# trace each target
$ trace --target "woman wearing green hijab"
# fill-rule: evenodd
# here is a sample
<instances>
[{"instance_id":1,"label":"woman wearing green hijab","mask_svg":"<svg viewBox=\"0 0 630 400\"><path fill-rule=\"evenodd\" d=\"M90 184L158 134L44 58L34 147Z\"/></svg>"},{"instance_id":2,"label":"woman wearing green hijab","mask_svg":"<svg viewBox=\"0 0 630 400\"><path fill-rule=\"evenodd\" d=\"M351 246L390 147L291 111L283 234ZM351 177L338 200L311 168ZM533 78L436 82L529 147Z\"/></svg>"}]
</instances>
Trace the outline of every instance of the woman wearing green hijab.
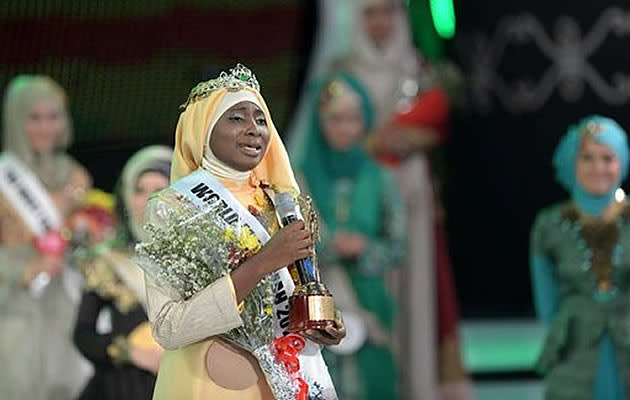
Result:
<instances>
[{"instance_id":1,"label":"woman wearing green hijab","mask_svg":"<svg viewBox=\"0 0 630 400\"><path fill-rule=\"evenodd\" d=\"M336 74L326 79L314 93L311 125L302 150L296 153L304 155L297 162L305 190L312 195L321 217L322 241L318 251L322 273L346 319L350 336L338 346L325 354L341 399L397 399L397 373L390 340L396 305L385 287L384 276L386 271L401 264L405 254L406 232L404 210L398 188L393 177L384 168L373 162L361 145L364 135L372 126L373 114L367 93L355 78L345 74Z\"/></svg>"}]
</instances>

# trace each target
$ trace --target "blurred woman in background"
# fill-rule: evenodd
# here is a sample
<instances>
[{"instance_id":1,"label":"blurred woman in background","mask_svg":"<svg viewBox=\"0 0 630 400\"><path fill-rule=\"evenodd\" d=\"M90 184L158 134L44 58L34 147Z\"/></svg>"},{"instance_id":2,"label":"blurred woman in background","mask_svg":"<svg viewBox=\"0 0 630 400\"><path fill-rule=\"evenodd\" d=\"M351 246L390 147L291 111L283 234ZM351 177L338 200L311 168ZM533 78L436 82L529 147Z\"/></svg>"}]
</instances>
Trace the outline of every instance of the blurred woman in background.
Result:
<instances>
[{"instance_id":1,"label":"blurred woman in background","mask_svg":"<svg viewBox=\"0 0 630 400\"><path fill-rule=\"evenodd\" d=\"M143 239L142 223L146 204L150 195L168 186L172 150L163 146L150 146L139 151L126 163L118 183L116 197L118 224L116 239L109 248L94 259L89 259L81 266L85 277L86 291L83 296L74 335L75 343L84 356L92 362L96 372L80 398L87 400L108 399L152 399L156 375L163 350L152 339L146 312L145 290L143 272L131 259L134 244Z\"/></svg>"},{"instance_id":2,"label":"blurred woman in background","mask_svg":"<svg viewBox=\"0 0 630 400\"><path fill-rule=\"evenodd\" d=\"M80 275L69 266L60 234L64 219L79 207L90 184L90 179L86 171L65 152L72 138L72 125L68 113L65 92L56 82L45 76L20 76L9 83L4 104L4 152L0 158L0 360L3 369L0 375L0 397L4 399L61 400L75 400L89 373L89 365L72 345L71 334L81 293Z\"/></svg>"},{"instance_id":3,"label":"blurred woman in background","mask_svg":"<svg viewBox=\"0 0 630 400\"><path fill-rule=\"evenodd\" d=\"M409 91L415 89L407 86L414 83L416 92L418 88L418 80L423 74L420 56L412 42L406 14L401 1L395 0L357 0L354 11L354 24L349 52L339 63L338 67L349 71L364 83L374 106L374 120L377 125L388 119L396 112L402 97L409 96Z\"/></svg>"},{"instance_id":4,"label":"blurred woman in background","mask_svg":"<svg viewBox=\"0 0 630 400\"><path fill-rule=\"evenodd\" d=\"M372 125L373 114L366 91L353 76L338 74L326 79L321 87L315 91L312 102L312 122L305 141L304 158L296 161L303 180L303 188L311 193L322 219L322 243L318 254L324 280L335 297L336 304L343 311L350 335L342 345L327 352L326 356L340 399L398 399L398 374L391 348L396 304L386 289L384 273L390 269L398 266L404 261L406 229L403 206L395 179L385 170L372 161L360 143Z\"/></svg>"},{"instance_id":5,"label":"blurred woman in background","mask_svg":"<svg viewBox=\"0 0 630 400\"><path fill-rule=\"evenodd\" d=\"M376 125L368 140L368 150L383 163L393 167L402 189L407 209L409 256L405 268L393 276L391 287L401 305L400 318L396 321L399 335L401 367L405 370L402 393L410 399L425 398L465 399L471 397L471 387L461 360L458 334L459 314L443 221L444 214L439 197L439 184L432 167L432 156L445 141L451 101L448 96L457 94L454 90L447 95L447 89L457 89L459 79L456 70L449 65L430 66L425 62L413 44L406 11L400 0L361 0L356 2L354 35L349 53L336 67L356 75L367 88L376 107Z\"/></svg>"},{"instance_id":6,"label":"blurred woman in background","mask_svg":"<svg viewBox=\"0 0 630 400\"><path fill-rule=\"evenodd\" d=\"M630 356L628 296L630 292L630 209L619 186L628 173L629 151L626 132L612 119L594 116L586 118L570 128L557 147L553 161L558 182L570 192L571 200L542 211L538 216L532 231L531 248L531 261L534 295L538 316L549 328L547 340L537 366L538 370L546 376L546 400L625 399L630 390Z\"/></svg>"}]
</instances>

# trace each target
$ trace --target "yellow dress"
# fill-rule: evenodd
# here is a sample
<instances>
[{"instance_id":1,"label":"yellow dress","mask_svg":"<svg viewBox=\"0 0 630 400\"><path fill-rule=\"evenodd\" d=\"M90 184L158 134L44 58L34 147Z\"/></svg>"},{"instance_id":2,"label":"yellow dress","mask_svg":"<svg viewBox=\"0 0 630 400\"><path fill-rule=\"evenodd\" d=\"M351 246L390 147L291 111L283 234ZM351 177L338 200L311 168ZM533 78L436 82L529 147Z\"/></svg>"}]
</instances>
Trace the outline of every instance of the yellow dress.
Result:
<instances>
[{"instance_id":1,"label":"yellow dress","mask_svg":"<svg viewBox=\"0 0 630 400\"><path fill-rule=\"evenodd\" d=\"M201 342L170 351L165 351L161 363L153 400L209 400L213 399L230 400L273 400L274 398L254 358L245 354L238 354L235 349L231 349L222 342L212 339L208 339ZM223 369L225 373L221 375L221 385L210 378L206 360L214 358L215 366ZM247 376L243 377L243 370L248 370ZM250 374L251 370L256 371L255 375ZM213 370L213 375L219 371ZM234 374L231 380L229 374ZM252 384L243 388L248 383Z\"/></svg>"}]
</instances>

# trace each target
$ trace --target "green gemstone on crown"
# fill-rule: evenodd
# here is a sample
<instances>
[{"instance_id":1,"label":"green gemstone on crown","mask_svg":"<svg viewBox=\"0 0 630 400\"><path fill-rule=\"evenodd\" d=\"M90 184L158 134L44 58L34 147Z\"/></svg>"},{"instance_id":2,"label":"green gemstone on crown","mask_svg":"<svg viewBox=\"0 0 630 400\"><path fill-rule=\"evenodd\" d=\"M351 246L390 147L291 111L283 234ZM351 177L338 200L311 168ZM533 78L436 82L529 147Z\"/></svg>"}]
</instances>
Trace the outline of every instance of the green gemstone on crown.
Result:
<instances>
[{"instance_id":1,"label":"green gemstone on crown","mask_svg":"<svg viewBox=\"0 0 630 400\"><path fill-rule=\"evenodd\" d=\"M260 91L260 86L254 74L246 67L238 63L234 68L230 69L228 74L224 71L220 73L218 77L205 82L200 83L192 89L186 102L180 108L184 109L190 104L206 97L216 90L223 88L230 90L238 90L248 88Z\"/></svg>"}]
</instances>

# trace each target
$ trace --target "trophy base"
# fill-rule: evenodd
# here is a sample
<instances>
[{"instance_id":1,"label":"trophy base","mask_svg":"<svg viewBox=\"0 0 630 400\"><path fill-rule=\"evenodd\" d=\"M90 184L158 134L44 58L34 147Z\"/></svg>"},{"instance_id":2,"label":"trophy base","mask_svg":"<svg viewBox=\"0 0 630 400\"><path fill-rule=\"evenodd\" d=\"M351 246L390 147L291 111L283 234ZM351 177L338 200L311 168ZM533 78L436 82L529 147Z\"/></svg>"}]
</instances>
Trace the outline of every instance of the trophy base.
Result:
<instances>
[{"instance_id":1,"label":"trophy base","mask_svg":"<svg viewBox=\"0 0 630 400\"><path fill-rule=\"evenodd\" d=\"M299 294L292 296L289 317L289 324L288 331L292 333L297 333L309 329L322 329L335 320L335 310L333 297L327 293L325 294L311 294L307 295Z\"/></svg>"}]
</instances>

